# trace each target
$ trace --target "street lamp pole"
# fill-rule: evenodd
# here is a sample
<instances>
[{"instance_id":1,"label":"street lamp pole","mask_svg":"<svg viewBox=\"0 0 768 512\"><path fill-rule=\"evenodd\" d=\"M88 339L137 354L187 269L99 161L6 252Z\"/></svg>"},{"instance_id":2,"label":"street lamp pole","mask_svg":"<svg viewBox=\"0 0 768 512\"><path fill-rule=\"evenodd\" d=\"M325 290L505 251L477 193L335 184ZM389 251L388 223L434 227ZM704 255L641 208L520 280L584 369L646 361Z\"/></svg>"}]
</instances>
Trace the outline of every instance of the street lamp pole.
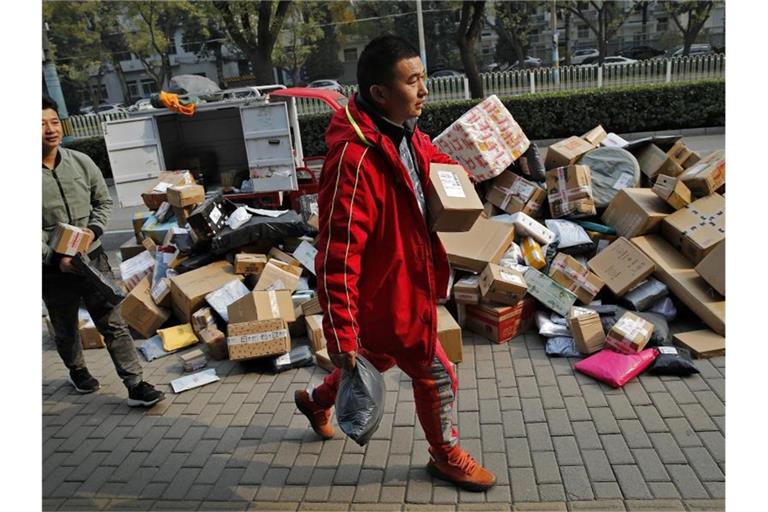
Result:
<instances>
[{"instance_id":1,"label":"street lamp pole","mask_svg":"<svg viewBox=\"0 0 768 512\"><path fill-rule=\"evenodd\" d=\"M558 44L559 36L557 28L557 17L556 0L552 0L551 26L552 34L552 45L553 43L552 55L554 71L554 78L555 84L559 84L559 55Z\"/></svg>"},{"instance_id":2,"label":"street lamp pole","mask_svg":"<svg viewBox=\"0 0 768 512\"><path fill-rule=\"evenodd\" d=\"M417 14L417 18L418 32L419 44L420 56L426 72L427 66L427 58L426 54L424 32L423 23L422 4L421 0L416 0Z\"/></svg>"},{"instance_id":3,"label":"street lamp pole","mask_svg":"<svg viewBox=\"0 0 768 512\"><path fill-rule=\"evenodd\" d=\"M55 64L52 58L48 38L48 27L46 22L43 22L43 74L47 90L51 98L57 103L59 116L62 120L68 117L68 114L61 85L58 76Z\"/></svg>"}]
</instances>

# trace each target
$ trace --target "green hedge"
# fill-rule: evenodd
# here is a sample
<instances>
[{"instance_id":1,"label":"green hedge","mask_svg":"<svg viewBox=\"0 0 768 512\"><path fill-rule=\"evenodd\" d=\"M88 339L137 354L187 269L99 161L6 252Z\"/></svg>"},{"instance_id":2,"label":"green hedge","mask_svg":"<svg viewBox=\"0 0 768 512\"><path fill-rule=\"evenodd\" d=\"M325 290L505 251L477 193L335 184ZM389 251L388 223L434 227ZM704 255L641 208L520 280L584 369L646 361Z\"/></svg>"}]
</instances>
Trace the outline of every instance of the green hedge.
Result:
<instances>
[{"instance_id":1,"label":"green hedge","mask_svg":"<svg viewBox=\"0 0 768 512\"><path fill-rule=\"evenodd\" d=\"M687 83L647 85L500 97L530 139L550 139L582 134L598 124L615 133L625 133L719 126L725 126L725 82L720 80ZM470 108L479 100L460 100L431 103L427 105L419 122L419 127L433 138ZM306 156L326 154L324 136L331 114L318 114L300 117L300 126L304 152ZM106 177L111 177L111 170L103 138L96 137L69 142L66 146L88 154L103 171Z\"/></svg>"},{"instance_id":2,"label":"green hedge","mask_svg":"<svg viewBox=\"0 0 768 512\"><path fill-rule=\"evenodd\" d=\"M582 134L598 124L615 133L625 133L719 126L725 126L725 82L720 80L686 83L656 84L515 96L500 97L530 139L550 139ZM431 137L435 137L479 100L459 100L431 103L426 106L418 126ZM329 113L300 117L304 155L320 155L325 153L324 133L330 118Z\"/></svg>"}]
</instances>

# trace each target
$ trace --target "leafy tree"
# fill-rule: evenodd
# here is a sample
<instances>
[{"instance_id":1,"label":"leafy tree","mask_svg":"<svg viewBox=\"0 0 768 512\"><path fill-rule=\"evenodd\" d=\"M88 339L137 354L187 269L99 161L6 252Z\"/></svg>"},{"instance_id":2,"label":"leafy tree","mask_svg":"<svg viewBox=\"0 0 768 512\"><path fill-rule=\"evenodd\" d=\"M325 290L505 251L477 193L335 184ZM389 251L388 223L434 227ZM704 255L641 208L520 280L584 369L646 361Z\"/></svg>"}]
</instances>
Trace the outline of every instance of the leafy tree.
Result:
<instances>
[{"instance_id":1,"label":"leafy tree","mask_svg":"<svg viewBox=\"0 0 768 512\"><path fill-rule=\"evenodd\" d=\"M480 38L483 25L483 14L485 5L485 1L474 1L472 2L463 2L461 12L461 18L458 29L456 33L456 42L459 48L461 58L469 83L470 93L472 98L483 98L484 94L482 82L479 75L475 50L477 42Z\"/></svg>"},{"instance_id":2,"label":"leafy tree","mask_svg":"<svg viewBox=\"0 0 768 512\"><path fill-rule=\"evenodd\" d=\"M306 63L305 68L309 81L325 78L335 78L343 73L343 64L338 57L342 42L346 39L343 30L339 28L354 20L354 13L347 2L336 2L330 3L324 2L317 5L315 16L318 21L322 31L322 36L314 48ZM336 25L337 21L344 25Z\"/></svg>"},{"instance_id":3,"label":"leafy tree","mask_svg":"<svg viewBox=\"0 0 768 512\"><path fill-rule=\"evenodd\" d=\"M715 1L683 0L685 1L667 2L664 3L664 7L681 33L683 38L683 56L688 56L692 45L696 39L710 15L712 10L715 5ZM686 17L686 22L684 26L682 18Z\"/></svg>"},{"instance_id":4,"label":"leafy tree","mask_svg":"<svg viewBox=\"0 0 768 512\"><path fill-rule=\"evenodd\" d=\"M525 59L530 42L530 36L533 30L533 25L529 22L529 18L534 15L541 6L542 2L503 2L495 4L495 23L491 23L500 40L496 55L497 61L512 63L516 61L522 64Z\"/></svg>"},{"instance_id":5,"label":"leafy tree","mask_svg":"<svg viewBox=\"0 0 768 512\"><path fill-rule=\"evenodd\" d=\"M288 16L288 28L283 31L278 40L278 44L275 49L273 59L280 65L290 70L293 84L301 83L301 71L310 56L317 47L324 33L319 25L318 18L320 7L318 3L305 2L300 4L296 4Z\"/></svg>"},{"instance_id":6,"label":"leafy tree","mask_svg":"<svg viewBox=\"0 0 768 512\"><path fill-rule=\"evenodd\" d=\"M592 0L588 1L569 1L563 7L584 22L596 36L599 54L598 63L602 63L607 54L608 41L612 39L633 11L634 3L622 1L609 0L605 1ZM590 15L593 11L596 15L596 19Z\"/></svg>"}]
</instances>

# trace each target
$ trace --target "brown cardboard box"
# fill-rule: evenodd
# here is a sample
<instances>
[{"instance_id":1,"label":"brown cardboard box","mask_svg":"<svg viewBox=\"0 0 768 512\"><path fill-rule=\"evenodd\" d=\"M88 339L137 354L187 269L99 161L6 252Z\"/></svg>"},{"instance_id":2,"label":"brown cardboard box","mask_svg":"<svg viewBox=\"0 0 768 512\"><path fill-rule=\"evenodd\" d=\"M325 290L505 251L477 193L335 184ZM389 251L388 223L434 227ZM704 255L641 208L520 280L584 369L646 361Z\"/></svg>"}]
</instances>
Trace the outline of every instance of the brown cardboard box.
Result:
<instances>
[{"instance_id":1,"label":"brown cardboard box","mask_svg":"<svg viewBox=\"0 0 768 512\"><path fill-rule=\"evenodd\" d=\"M136 244L133 240L129 239L124 243L120 247L121 261L125 261L137 255L147 249L141 244Z\"/></svg>"},{"instance_id":2,"label":"brown cardboard box","mask_svg":"<svg viewBox=\"0 0 768 512\"><path fill-rule=\"evenodd\" d=\"M154 214L150 211L146 211L142 212L138 212L134 213L132 220L132 224L137 244L140 244L144 238L144 236L141 232L141 229L146 221Z\"/></svg>"},{"instance_id":3,"label":"brown cardboard box","mask_svg":"<svg viewBox=\"0 0 768 512\"><path fill-rule=\"evenodd\" d=\"M277 260L280 263L285 263L295 267L301 268L301 262L291 255L283 251L276 247L272 247L268 253L269 258Z\"/></svg>"},{"instance_id":4,"label":"brown cardboard box","mask_svg":"<svg viewBox=\"0 0 768 512\"><path fill-rule=\"evenodd\" d=\"M669 150L665 151L655 144L651 143L645 145L633 152L638 161L641 170L648 178L653 179L659 174L663 174L675 177L681 174L684 169L683 165L690 156L691 152L685 145L684 141L680 138Z\"/></svg>"},{"instance_id":5,"label":"brown cardboard box","mask_svg":"<svg viewBox=\"0 0 768 512\"><path fill-rule=\"evenodd\" d=\"M229 359L234 361L251 359L275 355L281 355L290 351L291 343L287 323L281 319L271 319L258 321L230 324L228 328L227 347L229 355Z\"/></svg>"},{"instance_id":6,"label":"brown cardboard box","mask_svg":"<svg viewBox=\"0 0 768 512\"><path fill-rule=\"evenodd\" d=\"M588 266L605 284L616 296L620 297L655 271L654 261L623 237L619 237L604 250L588 261Z\"/></svg>"},{"instance_id":7,"label":"brown cardboard box","mask_svg":"<svg viewBox=\"0 0 768 512\"><path fill-rule=\"evenodd\" d=\"M267 263L272 262L272 264L285 271L294 274L299 277L303 274L303 269L300 262L296 265L291 264L275 258L270 258Z\"/></svg>"},{"instance_id":8,"label":"brown cardboard box","mask_svg":"<svg viewBox=\"0 0 768 512\"><path fill-rule=\"evenodd\" d=\"M211 326L215 327L216 324L212 308L206 306L201 308L193 313L191 321L193 329L198 335L201 330Z\"/></svg>"},{"instance_id":9,"label":"brown cardboard box","mask_svg":"<svg viewBox=\"0 0 768 512\"><path fill-rule=\"evenodd\" d=\"M215 325L209 325L198 332L198 336L201 341L204 342L208 350L210 357L215 360L222 360L227 359L228 355L226 337L223 332L218 329Z\"/></svg>"},{"instance_id":10,"label":"brown cardboard box","mask_svg":"<svg viewBox=\"0 0 768 512\"><path fill-rule=\"evenodd\" d=\"M474 275L472 276L464 277L455 283L453 287L453 297L456 303L461 304L479 304L481 296L479 282L479 276Z\"/></svg>"},{"instance_id":11,"label":"brown cardboard box","mask_svg":"<svg viewBox=\"0 0 768 512\"><path fill-rule=\"evenodd\" d=\"M312 214L306 222L308 225L312 227L315 231L319 231L319 219L318 215L314 214Z\"/></svg>"},{"instance_id":12,"label":"brown cardboard box","mask_svg":"<svg viewBox=\"0 0 768 512\"><path fill-rule=\"evenodd\" d=\"M673 212L672 208L653 191L646 188L626 188L619 191L614 197L601 217L602 221L615 229L621 236L629 238L657 231L659 224L665 217Z\"/></svg>"},{"instance_id":13,"label":"brown cardboard box","mask_svg":"<svg viewBox=\"0 0 768 512\"><path fill-rule=\"evenodd\" d=\"M579 217L595 215L596 211L592 191L592 183L590 167L583 165L572 165L553 169L546 171L546 183L550 212L553 218L567 217Z\"/></svg>"},{"instance_id":14,"label":"brown cardboard box","mask_svg":"<svg viewBox=\"0 0 768 512\"><path fill-rule=\"evenodd\" d=\"M675 334L674 338L676 342L689 350L695 359L707 358L721 356L725 356L725 338L715 333L708 329L699 330Z\"/></svg>"},{"instance_id":15,"label":"brown cardboard box","mask_svg":"<svg viewBox=\"0 0 768 512\"><path fill-rule=\"evenodd\" d=\"M166 277L160 279L156 285L150 288L150 294L155 304L161 307L169 309L172 307L172 301L170 285L170 279Z\"/></svg>"},{"instance_id":16,"label":"brown cardboard box","mask_svg":"<svg viewBox=\"0 0 768 512\"><path fill-rule=\"evenodd\" d=\"M652 190L669 205L676 210L683 208L692 202L692 193L679 177L673 177L662 174L659 174Z\"/></svg>"},{"instance_id":17,"label":"brown cardboard box","mask_svg":"<svg viewBox=\"0 0 768 512\"><path fill-rule=\"evenodd\" d=\"M195 180L192 174L186 170L181 171L162 171L157 179L152 186L142 193L142 198L147 208L154 211L158 209L161 204L167 200L167 191L168 187L177 185L194 184Z\"/></svg>"},{"instance_id":18,"label":"brown cardboard box","mask_svg":"<svg viewBox=\"0 0 768 512\"><path fill-rule=\"evenodd\" d=\"M531 217L541 217L543 213L543 206L547 196L547 191L537 184L509 171L505 171L490 182L490 188L485 196L489 202L510 214L522 211Z\"/></svg>"},{"instance_id":19,"label":"brown cardboard box","mask_svg":"<svg viewBox=\"0 0 768 512\"><path fill-rule=\"evenodd\" d=\"M226 261L221 260L171 278L171 291L173 312L181 322L190 322L194 312L204 305L206 295L220 288L227 283L236 279L243 281L243 276L234 274L232 265Z\"/></svg>"},{"instance_id":20,"label":"brown cardboard box","mask_svg":"<svg viewBox=\"0 0 768 512\"><path fill-rule=\"evenodd\" d=\"M676 248L682 252L689 260L695 264L699 262L721 241L725 239L725 199L717 193L697 200L686 207L666 217L661 224L662 235Z\"/></svg>"},{"instance_id":21,"label":"brown cardboard box","mask_svg":"<svg viewBox=\"0 0 768 512\"><path fill-rule=\"evenodd\" d=\"M709 154L687 169L679 176L696 197L706 196L713 193L721 187L725 182L725 152L721 150Z\"/></svg>"},{"instance_id":22,"label":"brown cardboard box","mask_svg":"<svg viewBox=\"0 0 768 512\"><path fill-rule=\"evenodd\" d=\"M151 281L150 276L146 276L136 285L126 297L121 306L121 314L126 323L145 338L149 338L154 335L158 329L167 321L170 316L171 312L167 309L157 306L150 295L150 289Z\"/></svg>"},{"instance_id":23,"label":"brown cardboard box","mask_svg":"<svg viewBox=\"0 0 768 512\"><path fill-rule=\"evenodd\" d=\"M322 315L323 313L320 305L319 298L315 297L301 304L301 309L304 316L317 315Z\"/></svg>"},{"instance_id":24,"label":"brown cardboard box","mask_svg":"<svg viewBox=\"0 0 768 512\"><path fill-rule=\"evenodd\" d=\"M336 368L331 361L328 353L326 347L314 353L315 355L317 366L318 366L324 369L329 372L333 372Z\"/></svg>"},{"instance_id":25,"label":"brown cardboard box","mask_svg":"<svg viewBox=\"0 0 768 512\"><path fill-rule=\"evenodd\" d=\"M272 258L265 266L254 288L254 291L271 290L284 290L295 291L298 285L299 277L295 272L285 270L285 267L292 268L297 268L286 264L282 268Z\"/></svg>"},{"instance_id":26,"label":"brown cardboard box","mask_svg":"<svg viewBox=\"0 0 768 512\"><path fill-rule=\"evenodd\" d=\"M684 169L689 169L687 168L691 167L701 160L701 156L698 152L692 151L688 158L686 160L683 164Z\"/></svg>"},{"instance_id":27,"label":"brown cardboard box","mask_svg":"<svg viewBox=\"0 0 768 512\"><path fill-rule=\"evenodd\" d=\"M176 218L178 226L183 226L187 224L187 220L189 216L194 209L194 206L185 207L183 208L172 206L172 209Z\"/></svg>"},{"instance_id":28,"label":"brown cardboard box","mask_svg":"<svg viewBox=\"0 0 768 512\"><path fill-rule=\"evenodd\" d=\"M533 324L537 301L532 297L526 296L513 306L498 306L482 304L476 305L465 305L466 311L466 317L465 324L466 328L496 343L505 343L528 330Z\"/></svg>"},{"instance_id":29,"label":"brown cardboard box","mask_svg":"<svg viewBox=\"0 0 768 512\"><path fill-rule=\"evenodd\" d=\"M308 339L314 352L317 352L325 348L326 344L322 325L323 319L323 315L310 315L305 317L306 329Z\"/></svg>"},{"instance_id":30,"label":"brown cardboard box","mask_svg":"<svg viewBox=\"0 0 768 512\"><path fill-rule=\"evenodd\" d=\"M461 328L456 322L447 309L443 306L437 306L437 336L449 360L454 363L459 363L463 361L463 349Z\"/></svg>"},{"instance_id":31,"label":"brown cardboard box","mask_svg":"<svg viewBox=\"0 0 768 512\"><path fill-rule=\"evenodd\" d=\"M620 352L628 354L636 353L642 350L648 342L653 332L654 326L652 323L630 312L626 312L613 326L609 331L605 340L605 344Z\"/></svg>"},{"instance_id":32,"label":"brown cardboard box","mask_svg":"<svg viewBox=\"0 0 768 512\"><path fill-rule=\"evenodd\" d=\"M586 153L596 147L582 138L576 136L572 136L549 146L546 155L545 162L545 166L547 170L574 164Z\"/></svg>"},{"instance_id":33,"label":"brown cardboard box","mask_svg":"<svg viewBox=\"0 0 768 512\"><path fill-rule=\"evenodd\" d=\"M552 262L549 269L549 275L555 282L574 293L583 304L589 304L599 292L605 283L596 275L591 272L574 258L564 253L558 253Z\"/></svg>"},{"instance_id":34,"label":"brown cardboard box","mask_svg":"<svg viewBox=\"0 0 768 512\"><path fill-rule=\"evenodd\" d=\"M684 164L690 156L691 152L684 143L683 139L679 139L671 148L666 151L667 158L658 171L659 174L663 174L671 176L677 176L684 168Z\"/></svg>"},{"instance_id":35,"label":"brown cardboard box","mask_svg":"<svg viewBox=\"0 0 768 512\"><path fill-rule=\"evenodd\" d=\"M581 138L595 147L599 146L602 141L607 137L607 133L601 124L597 126L581 136Z\"/></svg>"},{"instance_id":36,"label":"brown cardboard box","mask_svg":"<svg viewBox=\"0 0 768 512\"><path fill-rule=\"evenodd\" d=\"M489 263L480 275L479 285L481 294L484 300L510 305L515 305L526 293L528 288L524 279L521 273L515 270L501 267L493 263Z\"/></svg>"},{"instance_id":37,"label":"brown cardboard box","mask_svg":"<svg viewBox=\"0 0 768 512\"><path fill-rule=\"evenodd\" d=\"M81 321L78 330L81 344L83 349L98 349L106 347L103 336L99 332L95 325L92 321Z\"/></svg>"},{"instance_id":38,"label":"brown cardboard box","mask_svg":"<svg viewBox=\"0 0 768 512\"><path fill-rule=\"evenodd\" d=\"M572 307L568 317L568 323L575 342L576 349L582 354L586 355L591 354L600 350L604 347L606 336L598 313L592 310L579 307Z\"/></svg>"},{"instance_id":39,"label":"brown cardboard box","mask_svg":"<svg viewBox=\"0 0 768 512\"><path fill-rule=\"evenodd\" d=\"M461 165L430 163L430 185L425 189L428 215L428 226L431 231L456 232L465 232L469 230L483 211L483 206L467 173Z\"/></svg>"},{"instance_id":40,"label":"brown cardboard box","mask_svg":"<svg viewBox=\"0 0 768 512\"><path fill-rule=\"evenodd\" d=\"M718 296L713 298L709 284L693 269L692 264L673 247L658 235L648 235L631 239L632 244L640 249L655 263L656 271L655 276L667 285L673 295L682 302L713 330L719 334L725 335L725 298Z\"/></svg>"},{"instance_id":41,"label":"brown cardboard box","mask_svg":"<svg viewBox=\"0 0 768 512\"><path fill-rule=\"evenodd\" d=\"M292 322L296 320L293 304L291 297L291 292L285 290L271 291L254 291L242 297L228 306L227 311L230 324L261 320L280 318L288 322Z\"/></svg>"},{"instance_id":42,"label":"brown cardboard box","mask_svg":"<svg viewBox=\"0 0 768 512\"><path fill-rule=\"evenodd\" d=\"M725 239L716 245L698 264L695 268L696 272L710 284L721 295L725 296L726 278L725 279L726 268L725 264L726 244Z\"/></svg>"},{"instance_id":43,"label":"brown cardboard box","mask_svg":"<svg viewBox=\"0 0 768 512\"><path fill-rule=\"evenodd\" d=\"M508 224L479 217L470 231L459 233L437 233L440 239L445 247L449 261L455 268L480 273L488 263L498 263L514 239L514 227Z\"/></svg>"},{"instance_id":44,"label":"brown cardboard box","mask_svg":"<svg viewBox=\"0 0 768 512\"><path fill-rule=\"evenodd\" d=\"M235 255L234 264L234 272L237 274L260 274L263 270L268 261L267 255L261 254L240 253Z\"/></svg>"},{"instance_id":45,"label":"brown cardboard box","mask_svg":"<svg viewBox=\"0 0 768 512\"><path fill-rule=\"evenodd\" d=\"M205 199L205 191L203 186L195 184L190 184L188 185L178 185L172 186L167 189L167 202L172 206L178 208L184 208L201 204Z\"/></svg>"},{"instance_id":46,"label":"brown cardboard box","mask_svg":"<svg viewBox=\"0 0 768 512\"><path fill-rule=\"evenodd\" d=\"M63 223L58 223L51 235L49 241L49 245L54 252L62 255L73 256L79 253L86 253L94 239L92 232L86 229Z\"/></svg>"}]
</instances>

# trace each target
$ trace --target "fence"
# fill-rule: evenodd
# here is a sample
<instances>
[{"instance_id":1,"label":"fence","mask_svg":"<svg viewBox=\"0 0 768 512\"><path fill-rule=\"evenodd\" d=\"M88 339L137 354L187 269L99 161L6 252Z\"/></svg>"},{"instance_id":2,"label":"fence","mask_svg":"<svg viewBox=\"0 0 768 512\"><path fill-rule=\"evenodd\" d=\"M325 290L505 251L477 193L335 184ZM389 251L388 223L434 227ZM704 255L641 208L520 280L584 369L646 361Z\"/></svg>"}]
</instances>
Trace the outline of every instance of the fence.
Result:
<instances>
[{"instance_id":1,"label":"fence","mask_svg":"<svg viewBox=\"0 0 768 512\"><path fill-rule=\"evenodd\" d=\"M484 73L480 74L485 94L510 95L520 95L541 92L550 92L656 83L667 83L700 80L725 77L725 54L715 54L703 56L645 60L630 64L586 65L551 68L538 68L526 70ZM103 123L109 120L129 117L126 113L72 116L64 121L64 134L79 138L103 135ZM433 78L427 80L430 101L440 101L470 99L468 79L464 76ZM331 108L319 100L308 98L296 98L298 114L303 115L331 112ZM356 85L342 86L342 94L349 97L358 90Z\"/></svg>"}]
</instances>

